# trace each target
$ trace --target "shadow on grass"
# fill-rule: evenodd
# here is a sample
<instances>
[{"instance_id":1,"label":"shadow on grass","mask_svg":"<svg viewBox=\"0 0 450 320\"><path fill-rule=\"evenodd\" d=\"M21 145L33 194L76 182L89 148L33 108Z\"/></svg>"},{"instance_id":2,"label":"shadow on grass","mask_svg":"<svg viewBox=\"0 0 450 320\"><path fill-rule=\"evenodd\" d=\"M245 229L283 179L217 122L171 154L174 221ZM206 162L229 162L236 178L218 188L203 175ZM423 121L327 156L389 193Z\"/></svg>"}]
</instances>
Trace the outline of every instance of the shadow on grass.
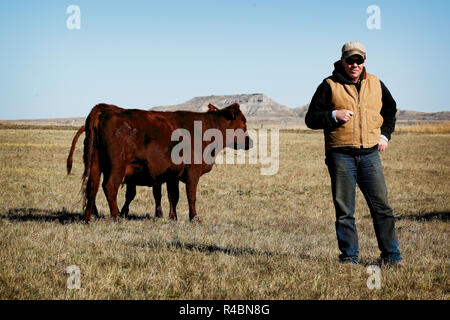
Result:
<instances>
[{"instance_id":1,"label":"shadow on grass","mask_svg":"<svg viewBox=\"0 0 450 320\"><path fill-rule=\"evenodd\" d=\"M408 214L410 215L403 214L397 215L396 218L398 220L410 220L422 222L433 221L437 220L438 221L448 222L450 219L450 212L448 211L438 212L434 211L432 212L423 213L415 214Z\"/></svg>"},{"instance_id":2,"label":"shadow on grass","mask_svg":"<svg viewBox=\"0 0 450 320\"><path fill-rule=\"evenodd\" d=\"M75 223L84 223L84 214L77 212L72 212L68 211L64 208L60 210L54 210L34 208L16 208L12 209L9 209L6 214L0 214L0 219L22 222L30 221L43 222L59 222L60 224ZM157 217L151 217L147 215L143 216L131 215L126 218L120 218L123 220L151 220L156 221ZM92 221L93 220L98 219L104 219L109 217L105 216L101 216L97 218L93 217Z\"/></svg>"},{"instance_id":3,"label":"shadow on grass","mask_svg":"<svg viewBox=\"0 0 450 320\"><path fill-rule=\"evenodd\" d=\"M171 249L195 251L208 254L221 253L234 256L252 255L255 256L264 256L271 257L277 255L283 255L283 253L274 252L268 251L263 251L252 248L246 247L235 247L231 246L223 247L212 244L189 243L185 243L178 241L174 241L167 243L153 242L149 242L145 244L145 246L154 249L164 247ZM304 254L298 254L298 259L311 259L310 255Z\"/></svg>"},{"instance_id":4,"label":"shadow on grass","mask_svg":"<svg viewBox=\"0 0 450 320\"><path fill-rule=\"evenodd\" d=\"M217 252L235 256L246 255L272 256L275 254L273 252L265 251L260 251L252 248L240 247L234 247L230 246L226 247L222 247L212 244L187 243L183 243L179 241L173 241L175 242L168 243L166 247L176 249L194 251L198 251L204 253L212 254Z\"/></svg>"},{"instance_id":5,"label":"shadow on grass","mask_svg":"<svg viewBox=\"0 0 450 320\"><path fill-rule=\"evenodd\" d=\"M143 215L133 215L129 214L126 218L122 218L120 219L127 220L142 221L144 220L157 221L160 219L164 219L164 217L162 218L156 218L158 217L147 215L149 214ZM166 216L165 218L167 218Z\"/></svg>"},{"instance_id":6,"label":"shadow on grass","mask_svg":"<svg viewBox=\"0 0 450 320\"><path fill-rule=\"evenodd\" d=\"M85 214L79 213L69 212L64 208L60 210L54 210L34 208L15 208L8 210L7 214L0 214L0 219L22 222L32 221L41 222L54 222L56 221L62 224L82 222Z\"/></svg>"}]
</instances>

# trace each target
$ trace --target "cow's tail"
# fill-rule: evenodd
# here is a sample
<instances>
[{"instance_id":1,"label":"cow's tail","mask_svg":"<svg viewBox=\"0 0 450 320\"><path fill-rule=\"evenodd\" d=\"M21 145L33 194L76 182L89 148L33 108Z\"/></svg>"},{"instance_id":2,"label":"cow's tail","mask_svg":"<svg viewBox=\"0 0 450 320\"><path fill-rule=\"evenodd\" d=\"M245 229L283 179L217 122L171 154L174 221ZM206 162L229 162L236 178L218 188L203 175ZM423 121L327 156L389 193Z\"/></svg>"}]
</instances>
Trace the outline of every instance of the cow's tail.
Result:
<instances>
[{"instance_id":1,"label":"cow's tail","mask_svg":"<svg viewBox=\"0 0 450 320\"><path fill-rule=\"evenodd\" d=\"M83 155L84 167L84 172L82 178L82 182L83 206L86 210L87 198L88 196L87 191L89 178L91 174L91 169L94 163L98 157L95 157L95 153L99 151L95 150L96 146L97 148L99 116L106 105L100 104L94 107L91 111L89 115L86 120L85 129L84 151Z\"/></svg>"},{"instance_id":2,"label":"cow's tail","mask_svg":"<svg viewBox=\"0 0 450 320\"><path fill-rule=\"evenodd\" d=\"M80 128L77 132L74 138L73 137L72 145L70 150L69 155L67 159L67 174L69 174L71 173L73 158L73 154L79 137L85 130L85 125L84 125L80 127Z\"/></svg>"}]
</instances>

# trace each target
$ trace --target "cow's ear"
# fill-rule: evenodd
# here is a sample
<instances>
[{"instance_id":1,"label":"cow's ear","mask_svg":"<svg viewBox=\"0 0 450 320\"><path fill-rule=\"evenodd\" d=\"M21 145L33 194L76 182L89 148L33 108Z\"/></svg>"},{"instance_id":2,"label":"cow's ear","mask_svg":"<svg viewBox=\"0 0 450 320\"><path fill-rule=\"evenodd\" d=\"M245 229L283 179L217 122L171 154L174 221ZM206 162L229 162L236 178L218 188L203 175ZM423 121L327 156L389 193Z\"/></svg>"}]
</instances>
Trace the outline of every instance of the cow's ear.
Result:
<instances>
[{"instance_id":1,"label":"cow's ear","mask_svg":"<svg viewBox=\"0 0 450 320\"><path fill-rule=\"evenodd\" d=\"M238 103L235 103L223 109L225 116L228 120L235 120L238 116L240 111L240 107Z\"/></svg>"},{"instance_id":2,"label":"cow's ear","mask_svg":"<svg viewBox=\"0 0 450 320\"><path fill-rule=\"evenodd\" d=\"M208 107L208 111L211 112L219 111L219 109L213 105L211 104L209 104Z\"/></svg>"}]
</instances>

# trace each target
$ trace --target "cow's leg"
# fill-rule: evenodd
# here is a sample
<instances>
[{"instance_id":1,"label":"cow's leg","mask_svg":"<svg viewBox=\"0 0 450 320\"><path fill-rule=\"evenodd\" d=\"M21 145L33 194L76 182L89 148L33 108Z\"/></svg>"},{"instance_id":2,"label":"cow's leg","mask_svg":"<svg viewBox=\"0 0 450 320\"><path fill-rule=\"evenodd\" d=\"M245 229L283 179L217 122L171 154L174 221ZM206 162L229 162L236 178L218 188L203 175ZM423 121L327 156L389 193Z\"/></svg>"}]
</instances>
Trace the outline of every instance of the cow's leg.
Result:
<instances>
[{"instance_id":1,"label":"cow's leg","mask_svg":"<svg viewBox=\"0 0 450 320\"><path fill-rule=\"evenodd\" d=\"M118 219L118 215L119 211L117 205L117 198L118 190L122 181L124 174L124 170L115 170L114 172L105 177L102 186L109 205L111 215L116 222Z\"/></svg>"},{"instance_id":2,"label":"cow's leg","mask_svg":"<svg viewBox=\"0 0 450 320\"><path fill-rule=\"evenodd\" d=\"M91 218L92 212L98 218L98 211L95 203L96 195L97 194L100 182L100 176L101 174L99 166L98 155L99 154L95 153L90 170L90 174L87 181L85 191L85 199L86 203L85 208L85 216L84 218L85 222L89 222Z\"/></svg>"},{"instance_id":3,"label":"cow's leg","mask_svg":"<svg viewBox=\"0 0 450 320\"><path fill-rule=\"evenodd\" d=\"M125 203L120 211L120 216L122 216L127 217L129 212L129 206L131 202L132 202L136 195L136 185L132 184L127 184L126 195Z\"/></svg>"},{"instance_id":4,"label":"cow's leg","mask_svg":"<svg viewBox=\"0 0 450 320\"><path fill-rule=\"evenodd\" d=\"M93 213L96 218L99 218L100 217L98 211L95 201L94 202L93 209ZM98 187L97 185L97 189L98 191Z\"/></svg>"},{"instance_id":5,"label":"cow's leg","mask_svg":"<svg viewBox=\"0 0 450 320\"><path fill-rule=\"evenodd\" d=\"M169 219L176 221L177 219L176 207L179 199L179 180L176 179L167 181L167 188L170 207Z\"/></svg>"},{"instance_id":6,"label":"cow's leg","mask_svg":"<svg viewBox=\"0 0 450 320\"><path fill-rule=\"evenodd\" d=\"M153 187L152 189L155 202L155 215L157 218L161 218L163 217L163 213L161 203L161 194L162 184L160 183L156 183Z\"/></svg>"},{"instance_id":7,"label":"cow's leg","mask_svg":"<svg viewBox=\"0 0 450 320\"><path fill-rule=\"evenodd\" d=\"M186 190L189 208L189 217L191 222L200 222L200 220L197 216L196 208L195 207L196 197L197 187L200 175L201 174L194 173L189 175L186 185Z\"/></svg>"}]
</instances>

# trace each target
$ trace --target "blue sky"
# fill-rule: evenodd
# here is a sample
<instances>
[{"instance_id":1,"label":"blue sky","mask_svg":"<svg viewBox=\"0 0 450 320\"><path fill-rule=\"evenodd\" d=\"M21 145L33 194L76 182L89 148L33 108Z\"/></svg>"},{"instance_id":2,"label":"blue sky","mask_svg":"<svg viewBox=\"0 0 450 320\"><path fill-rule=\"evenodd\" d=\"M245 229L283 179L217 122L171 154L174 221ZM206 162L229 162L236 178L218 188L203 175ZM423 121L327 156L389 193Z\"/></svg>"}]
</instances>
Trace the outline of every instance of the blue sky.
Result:
<instances>
[{"instance_id":1,"label":"blue sky","mask_svg":"<svg viewBox=\"0 0 450 320\"><path fill-rule=\"evenodd\" d=\"M293 108L309 102L320 82L331 73L333 62L339 59L342 44L351 40L359 40L367 46L367 70L379 76L391 91L399 108L429 112L450 110L448 76L450 72L449 23L450 1L260 1L256 0L198 1L77 0L17 1L1 0L0 5L0 68L0 119L25 119L86 116L95 104L104 102L130 108L144 108L181 103L195 96L262 92L278 102ZM65 12L69 5L78 5L81 10L81 30L69 30L65 24L70 15ZM381 30L368 30L366 8L371 5L378 5L381 13Z\"/></svg>"}]
</instances>

